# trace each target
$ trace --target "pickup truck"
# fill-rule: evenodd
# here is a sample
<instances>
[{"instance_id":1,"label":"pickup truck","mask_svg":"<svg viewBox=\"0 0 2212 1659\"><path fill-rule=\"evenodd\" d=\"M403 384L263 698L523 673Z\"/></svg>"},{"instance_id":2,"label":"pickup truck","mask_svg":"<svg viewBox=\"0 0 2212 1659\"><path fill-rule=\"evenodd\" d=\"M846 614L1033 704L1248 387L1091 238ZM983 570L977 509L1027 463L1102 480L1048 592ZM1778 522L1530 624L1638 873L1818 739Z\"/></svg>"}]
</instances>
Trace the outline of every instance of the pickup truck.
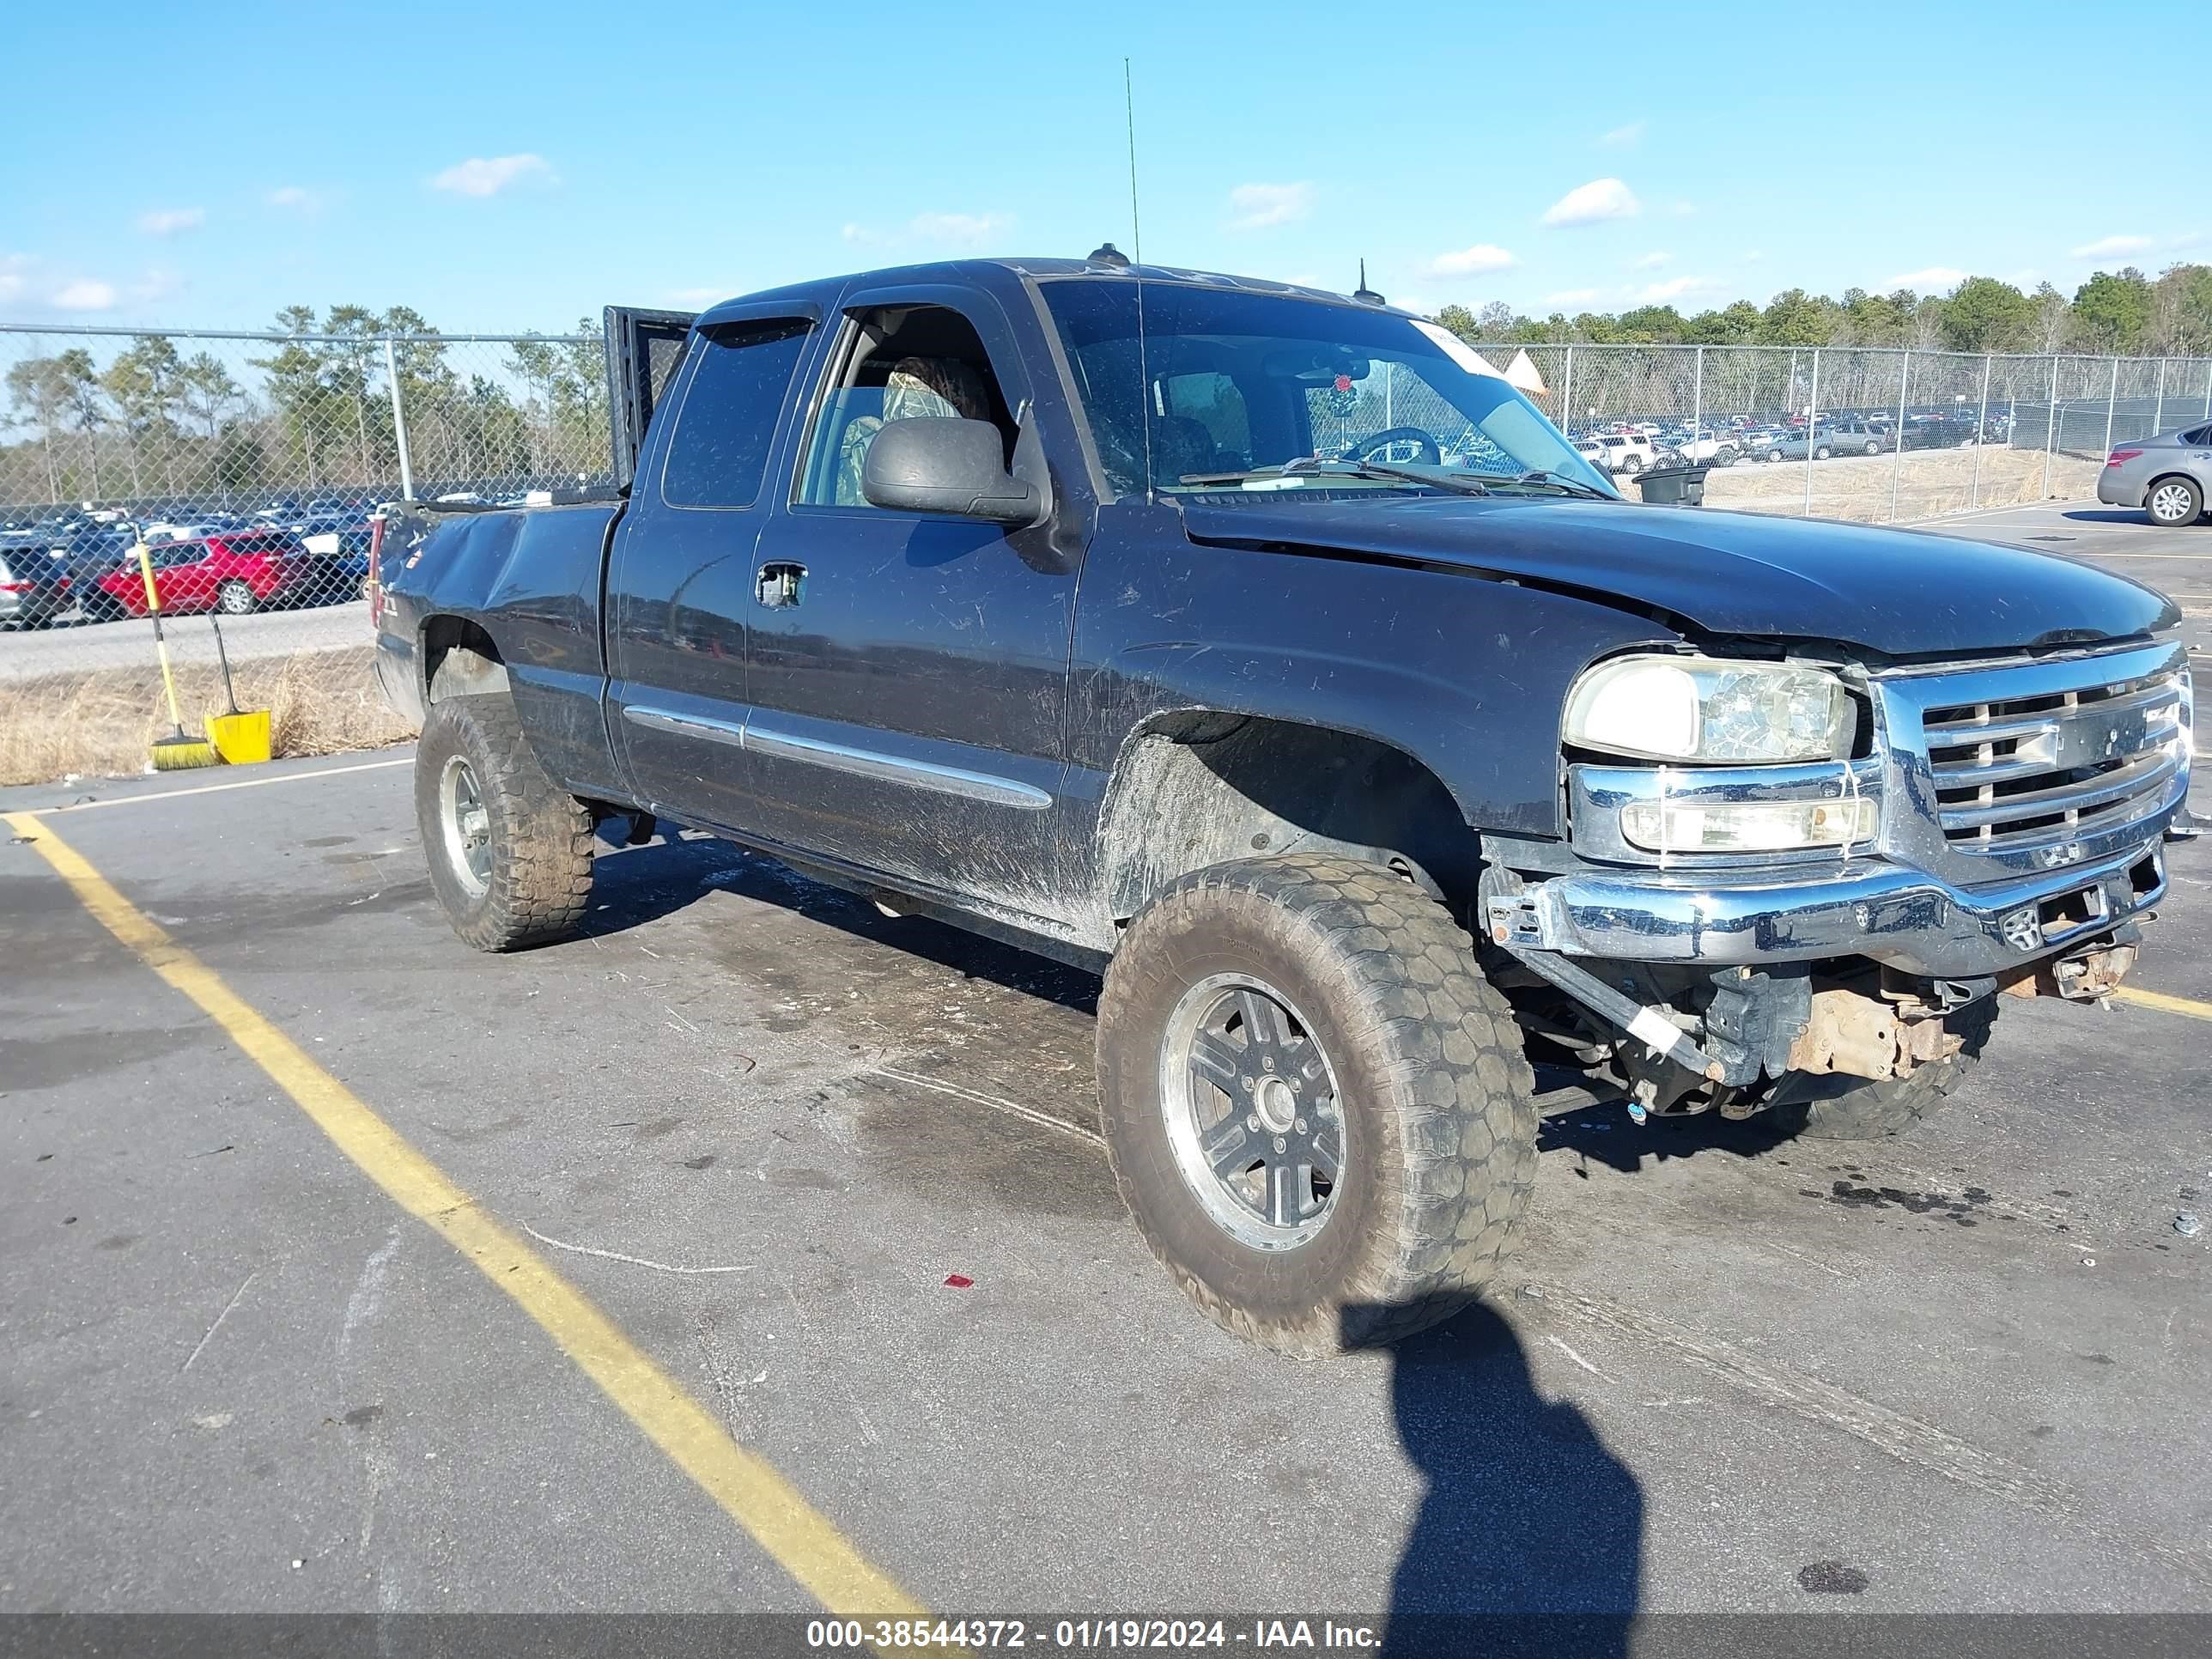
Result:
<instances>
[{"instance_id":1,"label":"pickup truck","mask_svg":"<svg viewBox=\"0 0 2212 1659\"><path fill-rule=\"evenodd\" d=\"M386 526L373 606L384 690L421 727L414 791L434 891L463 940L489 951L558 941L585 921L596 840L648 842L659 819L732 839L899 912L940 919L1101 971L1097 1036L1101 1127L1128 1208L1178 1286L1224 1328L1295 1353L1373 1343L1450 1315L1496 1281L1534 1188L1539 1104L1532 1061L1581 1069L1633 1118L1765 1113L1814 1136L1887 1136L1933 1111L1974 1065L2010 996L2100 999L2130 969L2187 786L2193 698L2174 605L2148 588L2051 556L1896 530L1631 504L1519 391L1432 321L1359 297L1124 262L1093 258L952 262L807 283L684 314L608 313L614 489L526 508L401 504Z\"/></svg>"}]
</instances>

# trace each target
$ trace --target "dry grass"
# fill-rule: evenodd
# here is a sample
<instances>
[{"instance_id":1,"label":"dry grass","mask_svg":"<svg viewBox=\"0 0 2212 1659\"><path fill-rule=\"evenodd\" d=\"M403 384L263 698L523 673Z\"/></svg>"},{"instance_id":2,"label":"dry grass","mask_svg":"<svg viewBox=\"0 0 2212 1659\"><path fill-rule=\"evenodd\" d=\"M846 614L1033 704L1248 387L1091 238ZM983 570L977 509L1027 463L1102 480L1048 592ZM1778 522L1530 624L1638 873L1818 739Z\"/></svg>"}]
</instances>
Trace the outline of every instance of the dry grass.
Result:
<instances>
[{"instance_id":1,"label":"dry grass","mask_svg":"<svg viewBox=\"0 0 2212 1659\"><path fill-rule=\"evenodd\" d=\"M52 675L11 683L0 692L0 786L48 781L67 775L134 775L148 769L148 745L169 729L158 670L149 665ZM234 669L240 708L270 710L272 750L279 757L320 755L402 742L415 733L386 707L371 672L372 647L362 646L238 663ZM220 672L213 665L185 665L177 670L178 695L190 734L202 735L206 714L223 712L225 701Z\"/></svg>"},{"instance_id":2,"label":"dry grass","mask_svg":"<svg viewBox=\"0 0 2212 1659\"><path fill-rule=\"evenodd\" d=\"M2050 498L2080 499L2094 495L2100 463L2064 455L2051 456L2046 485L2044 452L1993 447L1983 449L1907 452L1899 468L1896 455L1841 458L1812 463L1812 516L1875 523L1930 519L1978 507L2009 506ZM1803 462L1745 463L1709 473L1705 500L1707 506L1793 516L1805 511L1807 467Z\"/></svg>"}]
</instances>

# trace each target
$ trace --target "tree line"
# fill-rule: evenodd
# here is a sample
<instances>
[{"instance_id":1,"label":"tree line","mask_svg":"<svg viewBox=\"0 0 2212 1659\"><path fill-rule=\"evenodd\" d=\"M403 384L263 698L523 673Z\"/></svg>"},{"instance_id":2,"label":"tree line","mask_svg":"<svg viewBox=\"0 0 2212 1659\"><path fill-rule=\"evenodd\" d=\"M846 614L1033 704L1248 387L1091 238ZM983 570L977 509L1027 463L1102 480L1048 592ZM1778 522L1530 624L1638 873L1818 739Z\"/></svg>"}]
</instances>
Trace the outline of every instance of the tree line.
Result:
<instances>
[{"instance_id":1,"label":"tree line","mask_svg":"<svg viewBox=\"0 0 2212 1659\"><path fill-rule=\"evenodd\" d=\"M391 395L396 381L416 485L529 477L552 481L606 467L606 388L595 324L580 319L581 342L532 337L507 343L483 373L461 360L465 350L411 308L337 305L319 315L305 305L282 308L268 342L240 343L258 354L229 363L203 343L151 331L136 336L103 363L89 341L15 362L3 377L9 407L0 417L0 502L250 496L275 491L380 489L398 483L399 448Z\"/></svg>"},{"instance_id":2,"label":"tree line","mask_svg":"<svg viewBox=\"0 0 2212 1659\"><path fill-rule=\"evenodd\" d=\"M2094 274L2069 297L2046 281L2030 292L1994 277L1968 276L1946 294L1918 294L1906 288L1882 295L1853 287L1836 299L1792 288L1776 295L1764 308L1746 301L1686 316L1672 304L1646 305L1620 313L1530 317L1498 301L1474 309L1457 304L1443 307L1436 320L1471 342L1480 343L1590 343L1894 347L1979 353L2062 353L2149 356L2212 356L2212 264L2174 264L2154 280L2135 267Z\"/></svg>"}]
</instances>

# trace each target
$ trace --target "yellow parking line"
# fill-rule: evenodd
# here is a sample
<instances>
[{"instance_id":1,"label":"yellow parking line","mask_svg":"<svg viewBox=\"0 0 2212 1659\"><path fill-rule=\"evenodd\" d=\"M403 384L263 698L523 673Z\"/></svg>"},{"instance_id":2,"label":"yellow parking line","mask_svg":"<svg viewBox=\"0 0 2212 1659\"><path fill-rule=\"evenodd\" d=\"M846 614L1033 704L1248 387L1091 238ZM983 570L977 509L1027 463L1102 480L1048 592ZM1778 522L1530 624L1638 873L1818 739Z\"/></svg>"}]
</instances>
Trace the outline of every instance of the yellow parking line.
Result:
<instances>
[{"instance_id":1,"label":"yellow parking line","mask_svg":"<svg viewBox=\"0 0 2212 1659\"><path fill-rule=\"evenodd\" d=\"M123 896L46 823L27 812L4 819L16 836L28 839L98 921L165 981L192 1001L311 1118L335 1146L410 1213L433 1228L520 1306L631 1420L826 1609L841 1616L923 1617L925 1609L872 1563L764 1459L738 1446L714 1417L514 1232L490 1215L379 1115Z\"/></svg>"},{"instance_id":2,"label":"yellow parking line","mask_svg":"<svg viewBox=\"0 0 2212 1659\"><path fill-rule=\"evenodd\" d=\"M2116 1000L2161 1012L2212 1021L2212 1003L2124 986L2112 993Z\"/></svg>"}]
</instances>

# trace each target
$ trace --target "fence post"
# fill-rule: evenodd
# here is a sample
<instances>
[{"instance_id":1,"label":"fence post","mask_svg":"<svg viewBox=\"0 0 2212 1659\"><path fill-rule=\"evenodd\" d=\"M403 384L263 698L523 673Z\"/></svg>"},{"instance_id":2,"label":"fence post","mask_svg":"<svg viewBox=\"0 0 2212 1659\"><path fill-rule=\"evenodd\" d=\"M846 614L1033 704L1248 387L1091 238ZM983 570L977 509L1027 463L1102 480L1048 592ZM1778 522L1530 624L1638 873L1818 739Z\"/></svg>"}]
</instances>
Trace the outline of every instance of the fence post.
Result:
<instances>
[{"instance_id":1,"label":"fence post","mask_svg":"<svg viewBox=\"0 0 2212 1659\"><path fill-rule=\"evenodd\" d=\"M1572 387L1574 347L1571 342L1565 347L1560 398L1562 417L1560 424L1563 432L1571 434L1573 419Z\"/></svg>"},{"instance_id":2,"label":"fence post","mask_svg":"<svg viewBox=\"0 0 2212 1659\"><path fill-rule=\"evenodd\" d=\"M388 337L383 343L387 374L387 386L393 419L403 499L411 501L415 498L409 443L393 342Z\"/></svg>"},{"instance_id":3,"label":"fence post","mask_svg":"<svg viewBox=\"0 0 2212 1659\"><path fill-rule=\"evenodd\" d=\"M1805 485L1802 516L1809 517L1813 494L1813 473L1819 393L1820 353L1817 347L1813 349L1808 414L1805 431L1807 451L1805 464Z\"/></svg>"},{"instance_id":4,"label":"fence post","mask_svg":"<svg viewBox=\"0 0 2212 1659\"><path fill-rule=\"evenodd\" d=\"M1692 428L1692 446L1693 456L1698 441L1702 408L1702 384L1705 347L1700 344L1694 348L1694 357Z\"/></svg>"},{"instance_id":5,"label":"fence post","mask_svg":"<svg viewBox=\"0 0 2212 1659\"><path fill-rule=\"evenodd\" d=\"M2059 356L2052 355L2050 366L2050 393L2046 413L2046 447L2042 473L2041 495L2046 500L2050 495L2049 485L2050 471L2056 433L2056 407L2057 400Z\"/></svg>"},{"instance_id":6,"label":"fence post","mask_svg":"<svg viewBox=\"0 0 2212 1659\"><path fill-rule=\"evenodd\" d=\"M2113 429L2117 403L2117 385L2119 360L2116 356L2111 361L2111 374L2108 392L2107 415L2104 448L2100 459L2109 456L2112 447Z\"/></svg>"},{"instance_id":7,"label":"fence post","mask_svg":"<svg viewBox=\"0 0 2212 1659\"><path fill-rule=\"evenodd\" d=\"M1982 452L1987 447L1989 395L1993 366L1993 355L1985 355L1984 373L1982 384L1975 448L1974 465L1970 495L1970 509L1978 507L1978 487L1982 469Z\"/></svg>"},{"instance_id":8,"label":"fence post","mask_svg":"<svg viewBox=\"0 0 2212 1659\"><path fill-rule=\"evenodd\" d=\"M2152 435L2156 435L2163 428L2163 408L2168 359L2161 357L2159 362L2155 409Z\"/></svg>"},{"instance_id":9,"label":"fence post","mask_svg":"<svg viewBox=\"0 0 2212 1659\"><path fill-rule=\"evenodd\" d=\"M1900 361L1900 387L1898 420L1893 462L1893 483L1889 523L1897 521L1910 372L1910 351L1908 348L1902 354Z\"/></svg>"}]
</instances>

